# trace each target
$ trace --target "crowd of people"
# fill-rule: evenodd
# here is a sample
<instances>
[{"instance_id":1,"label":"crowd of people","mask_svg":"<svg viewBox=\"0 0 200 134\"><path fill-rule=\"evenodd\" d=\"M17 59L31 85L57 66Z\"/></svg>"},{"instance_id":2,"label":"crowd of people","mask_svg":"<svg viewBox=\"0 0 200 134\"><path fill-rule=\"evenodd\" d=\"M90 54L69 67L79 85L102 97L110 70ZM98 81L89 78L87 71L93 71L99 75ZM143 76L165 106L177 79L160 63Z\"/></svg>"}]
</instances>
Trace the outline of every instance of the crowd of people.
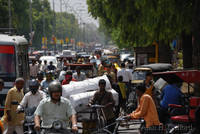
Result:
<instances>
[{"instance_id":1,"label":"crowd of people","mask_svg":"<svg viewBox=\"0 0 200 134\"><path fill-rule=\"evenodd\" d=\"M28 81L29 91L24 95L24 86L25 82L23 78L16 78L14 87L9 90L6 98L4 115L1 120L0 125L2 132L4 129L4 134L12 134L14 131L18 134L23 134L23 129L24 113L19 111L24 108L31 107L35 107L35 129L39 131L41 127L47 127L51 125L55 119L63 121L65 127L69 126L69 122L71 122L71 127L72 131L78 131L76 115L76 112L71 103L68 99L62 97L62 85L70 84L70 82L82 81L88 78L78 65L75 70L71 70L66 65L65 67L66 60L59 60L59 65L55 66L52 62L48 63L44 60L43 64L39 60L37 64L34 60L30 66L30 75L31 79ZM131 113L126 115L126 119L136 119L143 118L145 121L144 130L146 134L151 133L161 133L160 130L161 126L166 123L166 112L168 108L168 104L181 104L181 97L180 84L171 83L164 88L161 97L161 101L158 102L154 93L153 76L151 72L147 72L145 81L136 87L136 92L138 99L138 107ZM95 62L91 62L94 66L92 72L97 76L107 75L108 78L113 89L117 91L119 95L119 103L116 108L112 93L109 91L105 90L106 82L104 79L99 80L99 88L89 102L89 106L95 104L104 105L103 111L108 125L115 121L116 117L120 115L120 109L126 109L126 106L131 87L131 82L133 79L132 72L133 74L133 64L126 65L123 61L120 66L121 69L117 70L114 64L107 64L106 61L102 61L98 66ZM4 83L0 78L0 90L2 90ZM114 130L114 126L110 126L108 130L112 131ZM59 74L58 78L54 75L56 70ZM92 61L95 59L91 58L90 60ZM159 104L159 110L157 107Z\"/></svg>"}]
</instances>

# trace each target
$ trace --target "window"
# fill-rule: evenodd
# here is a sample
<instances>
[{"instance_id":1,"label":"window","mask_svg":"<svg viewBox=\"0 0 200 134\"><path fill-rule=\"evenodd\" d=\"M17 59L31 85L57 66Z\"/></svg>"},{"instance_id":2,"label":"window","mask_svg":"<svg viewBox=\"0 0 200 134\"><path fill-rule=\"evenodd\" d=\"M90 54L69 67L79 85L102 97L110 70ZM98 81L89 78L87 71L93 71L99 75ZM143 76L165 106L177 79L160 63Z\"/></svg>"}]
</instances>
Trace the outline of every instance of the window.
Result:
<instances>
[{"instance_id":1,"label":"window","mask_svg":"<svg viewBox=\"0 0 200 134\"><path fill-rule=\"evenodd\" d=\"M14 46L6 45L1 45L0 48L0 76L3 77L16 77L15 61L15 51Z\"/></svg>"}]
</instances>

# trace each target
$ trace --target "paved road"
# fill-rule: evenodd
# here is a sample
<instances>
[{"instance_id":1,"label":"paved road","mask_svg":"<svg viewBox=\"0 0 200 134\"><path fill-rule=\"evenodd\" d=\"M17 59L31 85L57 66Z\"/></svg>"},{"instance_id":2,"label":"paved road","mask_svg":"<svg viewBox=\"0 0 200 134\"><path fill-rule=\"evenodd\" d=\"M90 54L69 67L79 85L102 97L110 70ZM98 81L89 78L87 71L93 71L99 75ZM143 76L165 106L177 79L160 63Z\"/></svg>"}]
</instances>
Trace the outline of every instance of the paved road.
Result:
<instances>
[{"instance_id":1,"label":"paved road","mask_svg":"<svg viewBox=\"0 0 200 134\"><path fill-rule=\"evenodd\" d=\"M137 134L140 132L138 130L140 126L141 125L137 123L139 122L134 122L136 123L133 122L129 122L131 123L127 123L130 125L126 125L126 123L122 123L125 124L123 126L121 125L118 129L118 134L131 134L129 133L133 134ZM80 128L82 128L82 123L79 122L78 125ZM82 134L82 130L83 129L79 129L79 134Z\"/></svg>"}]
</instances>

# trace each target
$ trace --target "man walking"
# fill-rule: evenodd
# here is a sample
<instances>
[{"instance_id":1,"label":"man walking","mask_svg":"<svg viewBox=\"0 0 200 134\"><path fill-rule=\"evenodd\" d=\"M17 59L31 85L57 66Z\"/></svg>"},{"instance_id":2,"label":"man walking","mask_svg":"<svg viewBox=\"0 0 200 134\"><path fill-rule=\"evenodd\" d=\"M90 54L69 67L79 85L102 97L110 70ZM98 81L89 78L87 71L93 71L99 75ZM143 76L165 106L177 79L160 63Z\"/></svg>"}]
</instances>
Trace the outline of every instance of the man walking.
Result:
<instances>
[{"instance_id":1,"label":"man walking","mask_svg":"<svg viewBox=\"0 0 200 134\"><path fill-rule=\"evenodd\" d=\"M24 83L24 79L22 78L17 78L15 82L15 86L8 91L6 98L5 105L5 109L3 118L3 122L6 123L7 129L8 130L5 130L4 134L13 134L13 133L15 130L17 134L23 134L23 128L24 114L22 113L18 113L17 115L16 110L19 103L20 103L24 96L23 91Z\"/></svg>"}]
</instances>

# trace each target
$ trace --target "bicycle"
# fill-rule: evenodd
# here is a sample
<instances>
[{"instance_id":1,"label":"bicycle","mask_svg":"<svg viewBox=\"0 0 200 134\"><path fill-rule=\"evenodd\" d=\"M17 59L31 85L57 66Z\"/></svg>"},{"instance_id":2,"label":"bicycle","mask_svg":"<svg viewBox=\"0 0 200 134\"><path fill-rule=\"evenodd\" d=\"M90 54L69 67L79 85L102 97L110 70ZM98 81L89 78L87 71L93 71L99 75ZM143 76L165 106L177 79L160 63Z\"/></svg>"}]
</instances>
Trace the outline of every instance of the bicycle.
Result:
<instances>
[{"instance_id":1,"label":"bicycle","mask_svg":"<svg viewBox=\"0 0 200 134\"><path fill-rule=\"evenodd\" d=\"M125 116L121 116L117 118L116 121L106 126L104 126L104 127L93 132L90 134L117 134L118 130L119 127L121 122L123 121L127 121L127 117ZM114 125L115 125L114 131L112 132L107 129L111 126ZM140 122L136 122L135 124L140 124ZM131 130L129 129L124 129L124 131L127 130Z\"/></svg>"},{"instance_id":2,"label":"bicycle","mask_svg":"<svg viewBox=\"0 0 200 134\"><path fill-rule=\"evenodd\" d=\"M97 120L97 128L98 130L104 127L106 123L106 119L103 109L104 108L106 107L102 105L94 104L96 105L91 105L90 107L95 109L96 110Z\"/></svg>"}]
</instances>

